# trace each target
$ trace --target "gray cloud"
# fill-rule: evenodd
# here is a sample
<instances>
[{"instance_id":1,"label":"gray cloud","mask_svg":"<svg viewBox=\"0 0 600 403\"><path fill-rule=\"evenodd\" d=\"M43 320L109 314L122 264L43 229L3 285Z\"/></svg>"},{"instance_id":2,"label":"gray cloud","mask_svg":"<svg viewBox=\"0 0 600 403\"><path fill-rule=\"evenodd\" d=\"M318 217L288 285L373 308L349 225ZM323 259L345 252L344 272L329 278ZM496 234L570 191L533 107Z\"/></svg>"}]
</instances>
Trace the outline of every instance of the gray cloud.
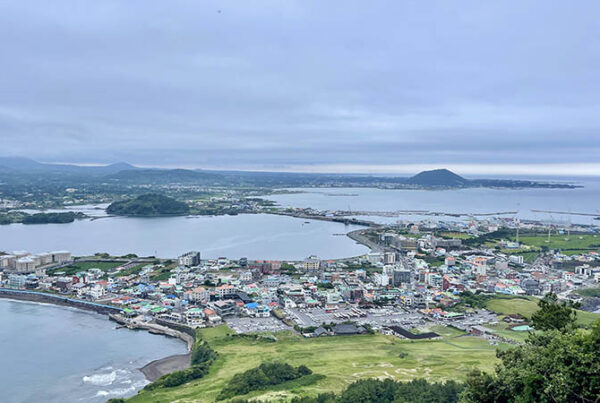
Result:
<instances>
[{"instance_id":1,"label":"gray cloud","mask_svg":"<svg viewBox=\"0 0 600 403\"><path fill-rule=\"evenodd\" d=\"M2 154L25 155L47 161L104 162L123 160L138 164L261 169L314 165L475 164L546 164L597 163L600 149L600 42L600 5L595 1L566 2L538 1L479 2L365 1L318 2L302 1L241 2L237 1L34 1L0 3L0 137Z\"/></svg>"}]
</instances>

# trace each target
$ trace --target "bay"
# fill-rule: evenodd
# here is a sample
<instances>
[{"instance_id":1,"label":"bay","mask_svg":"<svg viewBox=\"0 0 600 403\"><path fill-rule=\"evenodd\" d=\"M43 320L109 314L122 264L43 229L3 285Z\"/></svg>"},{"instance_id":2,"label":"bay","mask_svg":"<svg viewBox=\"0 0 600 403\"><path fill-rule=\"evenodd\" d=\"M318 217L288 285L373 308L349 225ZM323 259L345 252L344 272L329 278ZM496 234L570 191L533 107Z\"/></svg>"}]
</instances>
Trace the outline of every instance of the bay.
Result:
<instances>
[{"instance_id":1,"label":"bay","mask_svg":"<svg viewBox=\"0 0 600 403\"><path fill-rule=\"evenodd\" d=\"M107 316L71 308L28 302L0 299L0 344L2 352L0 371L1 400L5 402L23 403L28 402L104 402L113 397L132 396L148 382L138 369L153 360L176 354L184 354L187 350L185 343L179 340L142 331L134 331L126 329L115 329L115 323L108 320Z\"/></svg>"},{"instance_id":2,"label":"bay","mask_svg":"<svg viewBox=\"0 0 600 403\"><path fill-rule=\"evenodd\" d=\"M344 236L335 236L361 227L347 226L337 223L314 220L307 221L285 216L262 214L248 214L239 216L161 217L151 218L107 217L91 220L80 220L67 224L49 224L33 225L15 224L0 226L0 251L25 250L35 252L66 250L77 256L91 255L97 252L106 252L116 256L134 253L140 256L153 256L173 258L189 250L199 250L204 258L216 258L222 256L234 258L300 260L312 254L328 259L361 255L369 251L365 247Z\"/></svg>"}]
</instances>

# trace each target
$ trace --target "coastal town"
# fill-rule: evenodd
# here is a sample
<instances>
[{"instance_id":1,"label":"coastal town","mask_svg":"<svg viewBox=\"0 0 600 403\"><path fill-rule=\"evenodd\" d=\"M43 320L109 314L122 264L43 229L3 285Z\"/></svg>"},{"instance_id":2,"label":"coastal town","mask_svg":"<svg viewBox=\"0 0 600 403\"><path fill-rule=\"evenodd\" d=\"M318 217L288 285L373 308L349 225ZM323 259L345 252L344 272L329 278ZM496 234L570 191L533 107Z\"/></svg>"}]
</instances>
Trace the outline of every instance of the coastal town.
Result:
<instances>
[{"instance_id":1,"label":"coastal town","mask_svg":"<svg viewBox=\"0 0 600 403\"><path fill-rule=\"evenodd\" d=\"M117 257L101 254L85 257L74 257L67 251L32 253L24 251L6 252L0 256L0 297L39 300L40 296L89 305L91 309L107 313L126 325L156 324L167 326L181 324L193 328L211 327L225 323L238 334L290 330L307 337L319 337L378 332L408 339L437 338L438 334L428 330L433 326L450 326L486 339L491 343L516 341L511 335L531 330L526 317L518 314L505 315L487 308L480 301L491 298L515 298L530 299L553 293L564 299L579 303L590 312L600 310L597 299L587 299L578 291L597 286L600 281L600 256L596 247L600 241L596 228L588 226L549 227L537 222L526 222L497 218L486 219L456 222L435 221L403 222L387 225L374 225L348 234L352 239L369 247L371 252L361 256L332 260L311 256L299 261L254 260L224 257L204 259L199 251L185 252L176 259L130 256Z\"/></svg>"}]
</instances>

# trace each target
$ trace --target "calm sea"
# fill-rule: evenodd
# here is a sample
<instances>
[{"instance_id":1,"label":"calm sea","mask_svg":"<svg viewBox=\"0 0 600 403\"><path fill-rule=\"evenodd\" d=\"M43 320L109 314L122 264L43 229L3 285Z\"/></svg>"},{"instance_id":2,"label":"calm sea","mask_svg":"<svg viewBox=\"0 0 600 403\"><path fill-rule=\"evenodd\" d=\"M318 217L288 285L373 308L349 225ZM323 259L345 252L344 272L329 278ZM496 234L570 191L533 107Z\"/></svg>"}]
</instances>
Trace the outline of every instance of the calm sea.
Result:
<instances>
[{"instance_id":1,"label":"calm sea","mask_svg":"<svg viewBox=\"0 0 600 403\"><path fill-rule=\"evenodd\" d=\"M143 375L138 369L153 360L176 354L186 353L186 345L182 341L141 331L123 329L115 330L115 323L108 320L106 316L74 309L43 304L0 299L0 347L2 364L0 368L0 402L104 402L113 397L132 396L147 383Z\"/></svg>"}]
</instances>

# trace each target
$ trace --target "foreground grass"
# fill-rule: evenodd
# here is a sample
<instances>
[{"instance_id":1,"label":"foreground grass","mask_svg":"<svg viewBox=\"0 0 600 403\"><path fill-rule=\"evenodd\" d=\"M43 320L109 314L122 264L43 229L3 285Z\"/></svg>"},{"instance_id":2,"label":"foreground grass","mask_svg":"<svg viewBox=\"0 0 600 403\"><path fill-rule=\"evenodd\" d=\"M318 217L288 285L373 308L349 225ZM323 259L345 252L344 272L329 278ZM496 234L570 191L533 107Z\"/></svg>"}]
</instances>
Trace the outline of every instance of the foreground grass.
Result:
<instances>
[{"instance_id":1,"label":"foreground grass","mask_svg":"<svg viewBox=\"0 0 600 403\"><path fill-rule=\"evenodd\" d=\"M490 299L486 304L486 308L501 315L520 314L531 319L531 315L539 309L537 305L537 299L532 297L506 298L499 297ZM581 325L588 325L600 319L600 315L594 313L578 310L577 311L577 323ZM507 330L509 332L513 331Z\"/></svg>"},{"instance_id":2,"label":"foreground grass","mask_svg":"<svg viewBox=\"0 0 600 403\"><path fill-rule=\"evenodd\" d=\"M491 370L496 361L495 354L496 347L489 345L485 340L468 336L462 336L462 332L453 330L445 332L443 340L429 341L406 341L380 334L306 339L291 333L277 333L278 342L257 341L229 337L232 332L226 325L202 330L202 336L220 355L206 377L175 388L144 391L129 400L133 402L212 402L234 374L253 368L265 361L283 361L295 366L303 364L309 367L315 375L267 390L254 392L244 397L257 397L261 399L289 399L295 396L315 395L324 392L338 392L354 381L365 378L390 378L398 380L409 380L415 378L424 378L432 380L462 380L472 368Z\"/></svg>"}]
</instances>

